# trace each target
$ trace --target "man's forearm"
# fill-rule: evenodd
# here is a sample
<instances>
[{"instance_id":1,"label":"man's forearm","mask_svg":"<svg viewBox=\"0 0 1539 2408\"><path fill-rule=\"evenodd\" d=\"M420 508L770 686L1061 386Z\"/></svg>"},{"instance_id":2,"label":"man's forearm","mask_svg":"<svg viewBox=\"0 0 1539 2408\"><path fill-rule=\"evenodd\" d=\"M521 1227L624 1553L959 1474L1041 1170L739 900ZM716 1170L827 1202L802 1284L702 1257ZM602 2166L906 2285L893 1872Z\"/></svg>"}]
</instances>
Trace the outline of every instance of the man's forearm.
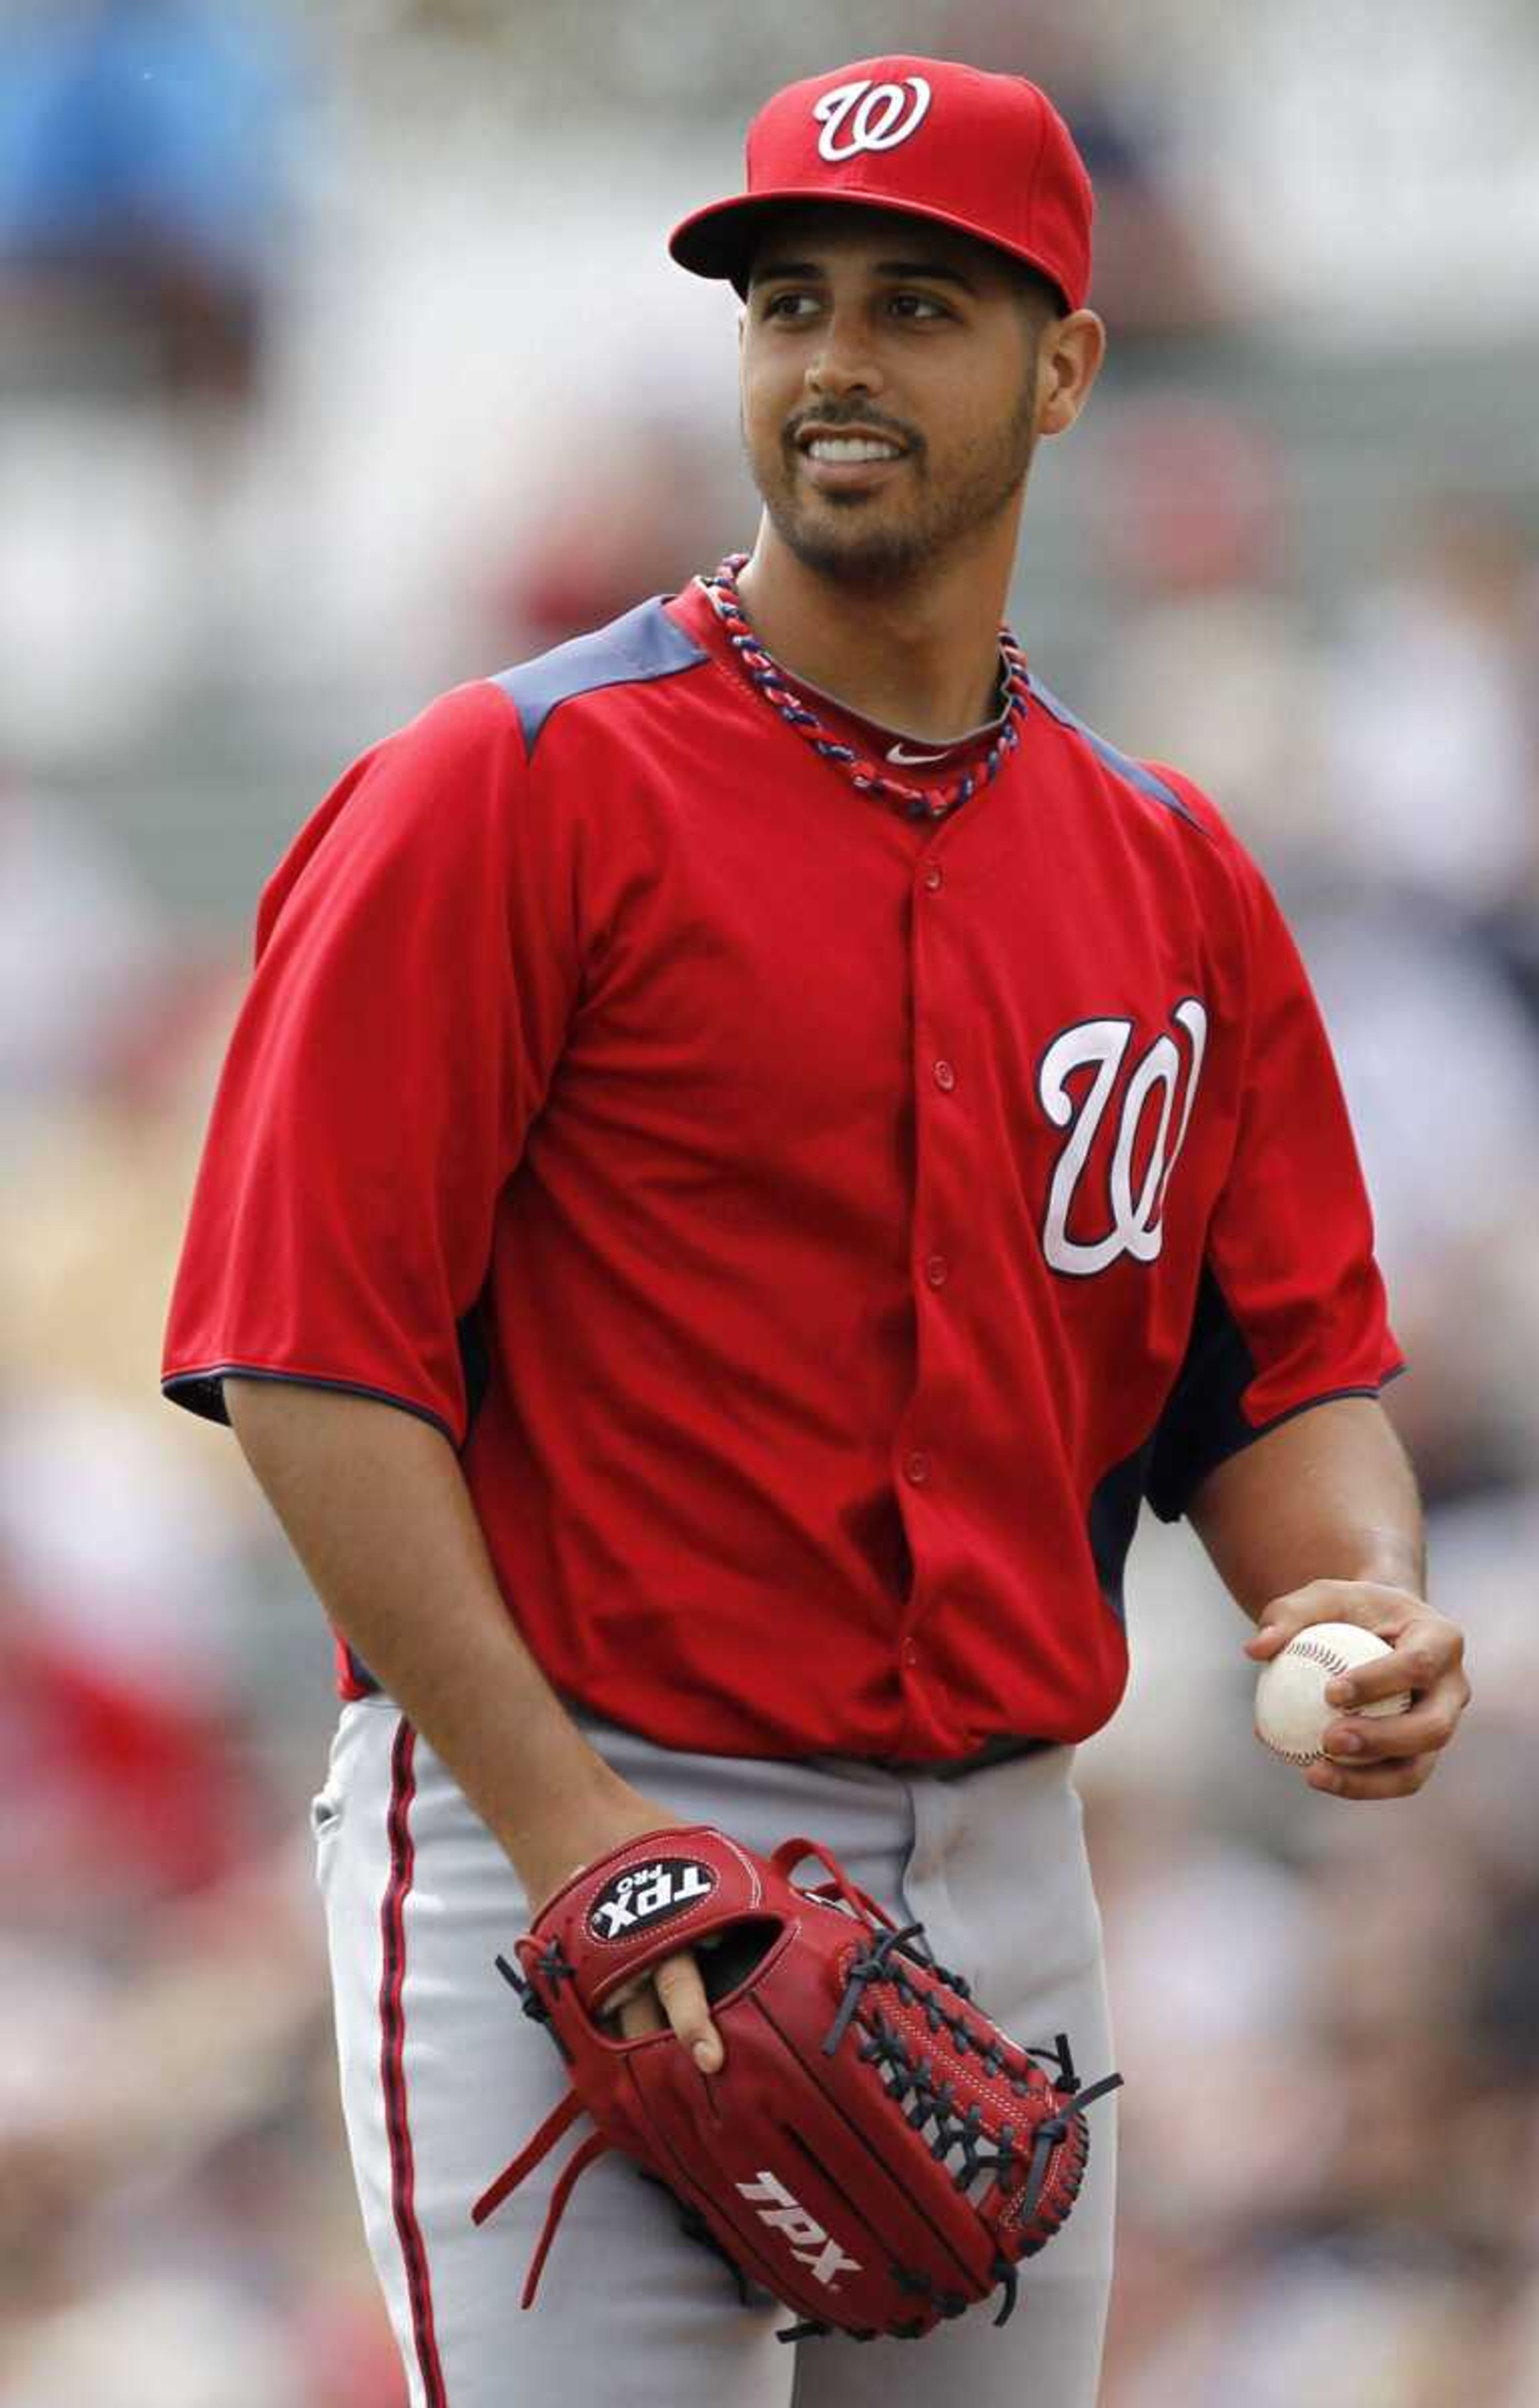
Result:
<instances>
[{"instance_id":1,"label":"man's forearm","mask_svg":"<svg viewBox=\"0 0 1539 2408\"><path fill-rule=\"evenodd\" d=\"M1340 1398L1295 1415L1219 1465L1196 1493L1188 1516L1232 1596L1254 1619L1270 1600L1323 1579L1376 1582L1421 1595L1426 1585L1422 1519L1415 1475L1397 1435L1377 1402L1368 1398Z\"/></svg>"},{"instance_id":2,"label":"man's forearm","mask_svg":"<svg viewBox=\"0 0 1539 2408\"><path fill-rule=\"evenodd\" d=\"M334 1624L438 1754L520 1870L543 1873L564 1849L550 1833L580 1827L592 1801L618 1786L547 1684L506 1610L460 1466L448 1441L426 1422L391 1406L309 1385L227 1379L227 1405L239 1443Z\"/></svg>"},{"instance_id":3,"label":"man's forearm","mask_svg":"<svg viewBox=\"0 0 1539 2408\"><path fill-rule=\"evenodd\" d=\"M226 1378L227 1409L242 1450L333 1621L443 1763L520 1872L532 1913L576 1870L623 1842L678 1820L674 1813L626 1784L589 1745L544 1678L506 1609L461 1467L447 1440L427 1423L392 1406L304 1384ZM683 1954L655 1967L651 1989L626 1992L617 2027L627 2034L670 2026L706 2071L718 2071L724 2057L697 1967Z\"/></svg>"}]
</instances>

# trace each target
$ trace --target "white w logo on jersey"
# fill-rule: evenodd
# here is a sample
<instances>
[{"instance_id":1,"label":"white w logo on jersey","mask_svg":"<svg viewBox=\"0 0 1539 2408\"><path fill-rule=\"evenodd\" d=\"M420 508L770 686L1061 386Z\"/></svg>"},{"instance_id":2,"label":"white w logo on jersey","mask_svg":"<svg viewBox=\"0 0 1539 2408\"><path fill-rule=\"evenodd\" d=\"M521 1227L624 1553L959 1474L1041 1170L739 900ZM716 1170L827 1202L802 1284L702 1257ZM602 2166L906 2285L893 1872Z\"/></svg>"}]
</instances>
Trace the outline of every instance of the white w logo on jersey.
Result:
<instances>
[{"instance_id":1,"label":"white w logo on jersey","mask_svg":"<svg viewBox=\"0 0 1539 2408\"><path fill-rule=\"evenodd\" d=\"M916 130L928 112L933 93L927 79L914 75L899 83L872 84L869 79L848 83L822 94L812 111L824 129L817 143L821 157L833 164L863 152L895 149ZM847 124L848 138L840 142Z\"/></svg>"},{"instance_id":2,"label":"white w logo on jersey","mask_svg":"<svg viewBox=\"0 0 1539 2408\"><path fill-rule=\"evenodd\" d=\"M1174 1040L1162 1033L1143 1054L1127 1082L1109 1174L1110 1227L1092 1242L1070 1238L1068 1225L1075 1196L1129 1046L1133 1023L1121 1017L1080 1023L1053 1039L1037 1074L1039 1099L1052 1123L1072 1131L1054 1168L1043 1237L1044 1256L1055 1270L1078 1276L1094 1276L1125 1253L1146 1263L1159 1255L1163 1238L1162 1210L1168 1182L1185 1140L1204 1056L1208 1017L1201 1001L1187 996L1169 1016L1186 1034L1191 1051L1179 1125L1172 1145L1171 1125L1183 1063ZM1133 1166L1145 1111L1158 1095L1159 1119L1136 1197L1133 1192ZM1078 1111L1067 1084L1073 1072L1094 1065L1096 1076Z\"/></svg>"}]
</instances>

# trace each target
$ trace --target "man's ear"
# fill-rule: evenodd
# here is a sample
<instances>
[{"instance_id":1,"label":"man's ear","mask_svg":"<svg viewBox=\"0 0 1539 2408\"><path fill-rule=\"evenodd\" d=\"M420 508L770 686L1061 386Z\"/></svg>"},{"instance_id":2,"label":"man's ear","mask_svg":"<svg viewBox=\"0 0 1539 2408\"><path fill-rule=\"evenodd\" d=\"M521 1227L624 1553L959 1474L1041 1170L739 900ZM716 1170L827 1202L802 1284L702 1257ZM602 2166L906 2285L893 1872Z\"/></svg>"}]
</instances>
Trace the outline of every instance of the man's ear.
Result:
<instances>
[{"instance_id":1,"label":"man's ear","mask_svg":"<svg viewBox=\"0 0 1539 2408\"><path fill-rule=\"evenodd\" d=\"M1088 397L1105 356L1107 339L1104 322L1090 309L1082 309L1050 322L1043 336L1039 356L1037 418L1039 435L1049 436L1062 433L1075 423Z\"/></svg>"}]
</instances>

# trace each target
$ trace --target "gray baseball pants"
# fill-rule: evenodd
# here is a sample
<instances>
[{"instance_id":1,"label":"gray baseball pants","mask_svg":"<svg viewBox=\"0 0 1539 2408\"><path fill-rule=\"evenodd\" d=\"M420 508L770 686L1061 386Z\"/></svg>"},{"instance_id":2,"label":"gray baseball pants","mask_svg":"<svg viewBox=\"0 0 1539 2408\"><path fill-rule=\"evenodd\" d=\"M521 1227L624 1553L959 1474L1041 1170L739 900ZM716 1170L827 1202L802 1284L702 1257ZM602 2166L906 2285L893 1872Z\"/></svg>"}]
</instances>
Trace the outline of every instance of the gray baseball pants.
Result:
<instances>
[{"instance_id":1,"label":"gray baseball pants","mask_svg":"<svg viewBox=\"0 0 1539 2408\"><path fill-rule=\"evenodd\" d=\"M671 2203L617 2155L600 2159L576 2186L531 2312L517 2304L552 2186L583 2125L482 2229L471 2227L469 2205L531 2134L567 2087L556 2052L493 1968L528 1919L519 1878L443 1767L386 1698L344 1706L313 1819L334 1987L343 2110L367 2234L416 2408L1094 2408L1111 2270L1115 2183L1115 2096L1091 2105L1088 2177L1073 2215L1045 2251L1023 2268L1016 2314L1000 2329L984 2305L916 2343L825 2338L780 2344L785 2308L741 2306L726 2269L677 2229ZM1082 2080L1113 2068L1098 1913L1086 1861L1071 1748L1052 1749L948 1779L832 1757L797 1763L675 1753L583 1714L587 1738L622 1777L688 1822L712 1823L766 1854L792 1833L817 1838L889 1912L922 1921L937 1961L967 1976L986 2010L1019 2041L1043 2043L1067 2031Z\"/></svg>"}]
</instances>

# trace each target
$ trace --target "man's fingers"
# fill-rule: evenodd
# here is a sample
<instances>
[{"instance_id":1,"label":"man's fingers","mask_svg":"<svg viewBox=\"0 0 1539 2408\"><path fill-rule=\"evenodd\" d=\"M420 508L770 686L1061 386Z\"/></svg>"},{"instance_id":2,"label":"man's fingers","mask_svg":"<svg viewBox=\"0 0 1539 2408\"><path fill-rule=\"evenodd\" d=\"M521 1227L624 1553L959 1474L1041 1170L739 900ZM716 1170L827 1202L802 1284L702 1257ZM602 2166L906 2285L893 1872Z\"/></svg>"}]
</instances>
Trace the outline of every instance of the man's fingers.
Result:
<instances>
[{"instance_id":1,"label":"man's fingers","mask_svg":"<svg viewBox=\"0 0 1539 2408\"><path fill-rule=\"evenodd\" d=\"M1244 1642L1246 1651L1257 1662L1270 1661L1290 1640L1326 1618L1352 1622L1384 1640L1389 1652L1333 1679L1324 1691L1328 1703L1345 1712L1409 1691L1417 1704L1428 1703L1452 1726L1470 1700L1470 1686L1462 1668L1465 1637L1459 1627L1410 1594L1370 1583L1348 1584L1316 1582L1269 1605L1262 1626Z\"/></svg>"},{"instance_id":2,"label":"man's fingers","mask_svg":"<svg viewBox=\"0 0 1539 2408\"><path fill-rule=\"evenodd\" d=\"M1346 1771L1360 1772L1394 1767L1412 1759L1431 1759L1446 1745L1453 1733L1453 1721L1431 1711L1414 1710L1389 1717L1338 1720L1329 1725L1322 1738L1322 1754L1329 1762Z\"/></svg>"},{"instance_id":3,"label":"man's fingers","mask_svg":"<svg viewBox=\"0 0 1539 2408\"><path fill-rule=\"evenodd\" d=\"M1244 1642L1245 1652L1259 1660L1266 1660L1302 1631L1323 1621L1344 1621L1367 1628L1392 1644L1409 1620L1431 1612L1408 1592L1377 1583L1319 1580L1272 1601L1266 1608L1264 1622Z\"/></svg>"},{"instance_id":4,"label":"man's fingers","mask_svg":"<svg viewBox=\"0 0 1539 2408\"><path fill-rule=\"evenodd\" d=\"M629 2039L664 2028L667 2022L650 1980L640 1988L625 1993L618 2007L617 2018L621 2036ZM617 2011L611 2006L609 2012L613 2015Z\"/></svg>"},{"instance_id":5,"label":"man's fingers","mask_svg":"<svg viewBox=\"0 0 1539 2408\"><path fill-rule=\"evenodd\" d=\"M703 2072L718 2072L725 2060L725 2049L719 2033L711 2019L704 1987L693 1955L673 1956L623 1987L608 2000L604 2014L616 2024L623 2038L630 2039L671 2028Z\"/></svg>"},{"instance_id":6,"label":"man's fingers","mask_svg":"<svg viewBox=\"0 0 1539 2408\"><path fill-rule=\"evenodd\" d=\"M666 1959L655 1968L654 1978L655 1990L669 2021L679 2039L689 2049L701 2071L718 2072L726 2056L719 2033L711 2020L705 1990L698 1966L690 1955L679 1955Z\"/></svg>"},{"instance_id":7,"label":"man's fingers","mask_svg":"<svg viewBox=\"0 0 1539 2408\"><path fill-rule=\"evenodd\" d=\"M1470 1686L1461 1666L1462 1636L1451 1624L1421 1629L1391 1649L1390 1655L1356 1668L1327 1684L1327 1702L1349 1709L1409 1690L1417 1700L1436 1698L1441 1710L1457 1715L1470 1700Z\"/></svg>"},{"instance_id":8,"label":"man's fingers","mask_svg":"<svg viewBox=\"0 0 1539 2408\"><path fill-rule=\"evenodd\" d=\"M1345 1718L1327 1731L1325 1746L1331 1756L1413 1759L1434 1755L1450 1742L1472 1693L1462 1668L1463 1635L1454 1625L1431 1616L1413 1625L1387 1656L1358 1667L1328 1684L1325 1700ZM1409 1691L1413 1701L1406 1713L1387 1716L1364 1715L1362 1709ZM1342 1745L1349 1733L1359 1742L1355 1750Z\"/></svg>"},{"instance_id":9,"label":"man's fingers","mask_svg":"<svg viewBox=\"0 0 1539 2408\"><path fill-rule=\"evenodd\" d=\"M1423 1787L1441 1761L1436 1752L1417 1756L1391 1758L1374 1765L1351 1765L1318 1759L1308 1768L1305 1777L1309 1786L1325 1793L1358 1801L1408 1797Z\"/></svg>"}]
</instances>

